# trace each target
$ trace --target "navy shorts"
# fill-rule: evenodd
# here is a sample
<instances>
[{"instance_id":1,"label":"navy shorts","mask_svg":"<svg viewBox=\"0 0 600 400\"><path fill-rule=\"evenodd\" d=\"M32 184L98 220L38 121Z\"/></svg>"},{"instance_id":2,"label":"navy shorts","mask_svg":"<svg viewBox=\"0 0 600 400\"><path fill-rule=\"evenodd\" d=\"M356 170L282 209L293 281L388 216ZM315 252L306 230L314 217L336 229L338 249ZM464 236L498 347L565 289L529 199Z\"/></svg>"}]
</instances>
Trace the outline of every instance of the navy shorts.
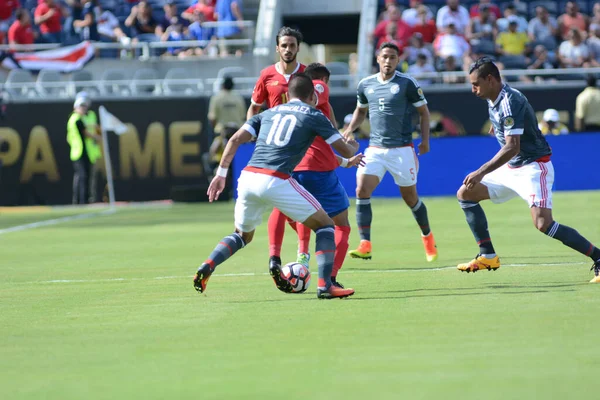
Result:
<instances>
[{"instance_id":1,"label":"navy shorts","mask_svg":"<svg viewBox=\"0 0 600 400\"><path fill-rule=\"evenodd\" d=\"M292 177L317 199L323 208L330 217L334 217L349 208L349 201L348 196L344 188L341 184L335 171L320 172L316 171L301 171L292 173Z\"/></svg>"}]
</instances>

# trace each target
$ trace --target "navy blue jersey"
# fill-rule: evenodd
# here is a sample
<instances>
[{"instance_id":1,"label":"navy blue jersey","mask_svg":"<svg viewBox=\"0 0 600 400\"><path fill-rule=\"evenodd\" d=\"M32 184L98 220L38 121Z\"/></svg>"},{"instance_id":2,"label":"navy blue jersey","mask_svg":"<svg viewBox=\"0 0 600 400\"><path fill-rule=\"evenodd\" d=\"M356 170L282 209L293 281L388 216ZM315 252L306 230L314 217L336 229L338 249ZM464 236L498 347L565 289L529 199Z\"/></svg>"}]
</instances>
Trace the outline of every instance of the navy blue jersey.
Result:
<instances>
[{"instance_id":1,"label":"navy blue jersey","mask_svg":"<svg viewBox=\"0 0 600 400\"><path fill-rule=\"evenodd\" d=\"M493 126L495 136L502 147L506 144L505 136L516 135L520 135L520 152L508 162L509 166L513 167L517 167L525 165L547 156L551 155L552 151L549 145L539 129L537 119L534 111L527 99L521 92L505 84L502 90L495 102L488 101L490 120Z\"/></svg>"},{"instance_id":2,"label":"navy blue jersey","mask_svg":"<svg viewBox=\"0 0 600 400\"><path fill-rule=\"evenodd\" d=\"M275 171L289 175L300 162L316 136L320 136L329 144L343 138L322 112L298 100L293 100L286 104L279 105L256 115L246 122L242 128L257 137L256 146L247 166Z\"/></svg>"},{"instance_id":3,"label":"navy blue jersey","mask_svg":"<svg viewBox=\"0 0 600 400\"><path fill-rule=\"evenodd\" d=\"M413 125L412 120L414 108L427 104L422 90L415 79L408 75L397 72L390 80L383 81L379 73L368 77L359 82L357 90L358 107L369 109L369 119L371 128L370 145L385 148L400 147L410 145L412 141Z\"/></svg>"}]
</instances>

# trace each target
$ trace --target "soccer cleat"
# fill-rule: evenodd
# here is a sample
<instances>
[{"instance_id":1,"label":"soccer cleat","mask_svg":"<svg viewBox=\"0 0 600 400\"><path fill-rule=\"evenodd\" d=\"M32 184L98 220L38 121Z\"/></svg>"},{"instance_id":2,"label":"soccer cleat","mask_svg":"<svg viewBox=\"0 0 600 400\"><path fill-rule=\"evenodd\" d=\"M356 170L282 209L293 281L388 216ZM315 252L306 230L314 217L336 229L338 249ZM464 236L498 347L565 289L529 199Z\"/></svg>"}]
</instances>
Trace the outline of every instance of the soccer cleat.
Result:
<instances>
[{"instance_id":1,"label":"soccer cleat","mask_svg":"<svg viewBox=\"0 0 600 400\"><path fill-rule=\"evenodd\" d=\"M324 299L343 298L351 296L355 293L354 289L350 289L340 288L333 285L328 288L328 289L320 287L317 290L317 297L320 299Z\"/></svg>"},{"instance_id":2,"label":"soccer cleat","mask_svg":"<svg viewBox=\"0 0 600 400\"><path fill-rule=\"evenodd\" d=\"M297 257L296 262L303 265L307 268L309 268L310 253L298 253Z\"/></svg>"},{"instance_id":3,"label":"soccer cleat","mask_svg":"<svg viewBox=\"0 0 600 400\"><path fill-rule=\"evenodd\" d=\"M457 269L463 272L477 272L478 270L487 269L488 271L493 270L493 271L497 270L500 266L500 261L497 255L491 259L486 258L484 255L478 254L474 259L467 263L457 265Z\"/></svg>"},{"instance_id":4,"label":"soccer cleat","mask_svg":"<svg viewBox=\"0 0 600 400\"><path fill-rule=\"evenodd\" d=\"M272 277L277 288L281 291L288 293L293 293L293 288L289 281L282 275L281 270L281 261L280 257L276 256L271 256L269 260L269 272Z\"/></svg>"},{"instance_id":5,"label":"soccer cleat","mask_svg":"<svg viewBox=\"0 0 600 400\"><path fill-rule=\"evenodd\" d=\"M207 283L212 273L212 271L209 264L202 264L198 270L194 277L193 284L194 282L194 287L199 293L203 293L206 289Z\"/></svg>"},{"instance_id":6,"label":"soccer cleat","mask_svg":"<svg viewBox=\"0 0 600 400\"><path fill-rule=\"evenodd\" d=\"M361 240L359 247L355 250L350 251L349 250L348 255L353 258L358 258L368 260L372 259L371 254L372 249L371 242L367 240Z\"/></svg>"},{"instance_id":7,"label":"soccer cleat","mask_svg":"<svg viewBox=\"0 0 600 400\"><path fill-rule=\"evenodd\" d=\"M600 259L596 261L595 262L592 267L591 270L593 270L595 275L593 279L589 282L592 283L600 283Z\"/></svg>"},{"instance_id":8,"label":"soccer cleat","mask_svg":"<svg viewBox=\"0 0 600 400\"><path fill-rule=\"evenodd\" d=\"M338 283L336 277L333 277L332 275L331 279L332 285L338 288L343 289L344 289L344 287L339 281Z\"/></svg>"},{"instance_id":9,"label":"soccer cleat","mask_svg":"<svg viewBox=\"0 0 600 400\"><path fill-rule=\"evenodd\" d=\"M426 256L427 261L430 262L434 261L438 258L437 247L432 233L431 231L428 235L424 236L422 234L422 239L425 250Z\"/></svg>"}]
</instances>

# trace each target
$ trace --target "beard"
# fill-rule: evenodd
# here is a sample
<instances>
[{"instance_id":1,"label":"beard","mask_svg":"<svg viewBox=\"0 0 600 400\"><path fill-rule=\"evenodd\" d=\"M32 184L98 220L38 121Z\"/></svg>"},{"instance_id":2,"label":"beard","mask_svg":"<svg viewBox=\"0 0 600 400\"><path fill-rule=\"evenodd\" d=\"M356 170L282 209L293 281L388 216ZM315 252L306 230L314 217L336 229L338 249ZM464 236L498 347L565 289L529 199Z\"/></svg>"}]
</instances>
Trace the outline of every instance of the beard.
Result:
<instances>
[{"instance_id":1,"label":"beard","mask_svg":"<svg viewBox=\"0 0 600 400\"><path fill-rule=\"evenodd\" d=\"M295 54L289 58L284 57L286 56L281 55L281 59L284 63L289 64L294 63L292 62L296 61L297 53Z\"/></svg>"}]
</instances>

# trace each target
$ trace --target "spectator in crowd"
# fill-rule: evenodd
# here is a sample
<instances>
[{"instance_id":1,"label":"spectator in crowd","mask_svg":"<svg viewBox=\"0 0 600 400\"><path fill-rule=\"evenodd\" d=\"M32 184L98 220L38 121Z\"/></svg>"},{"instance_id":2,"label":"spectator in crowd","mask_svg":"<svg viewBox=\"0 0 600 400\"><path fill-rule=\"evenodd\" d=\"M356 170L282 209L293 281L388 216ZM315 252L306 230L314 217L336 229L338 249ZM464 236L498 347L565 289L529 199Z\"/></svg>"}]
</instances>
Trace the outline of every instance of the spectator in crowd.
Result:
<instances>
[{"instance_id":1,"label":"spectator in crowd","mask_svg":"<svg viewBox=\"0 0 600 400\"><path fill-rule=\"evenodd\" d=\"M588 66L590 56L590 52L586 44L583 40L581 30L574 28L569 31L568 39L560 44L558 51L558 59L562 68L579 68Z\"/></svg>"},{"instance_id":2,"label":"spectator in crowd","mask_svg":"<svg viewBox=\"0 0 600 400\"><path fill-rule=\"evenodd\" d=\"M515 4L511 3L505 7L504 12L504 17L497 20L497 24L498 32L504 32L508 31L509 25L509 18L517 21L517 32L527 32L528 26L528 21L524 18L518 15L517 9Z\"/></svg>"},{"instance_id":3,"label":"spectator in crowd","mask_svg":"<svg viewBox=\"0 0 600 400\"><path fill-rule=\"evenodd\" d=\"M531 61L527 68L527 69L532 70L545 70L554 69L554 66L550 59L547 49L543 45L539 44L534 47L533 56ZM550 75L524 75L520 77L521 80L526 82L550 80L555 80L555 77Z\"/></svg>"},{"instance_id":4,"label":"spectator in crowd","mask_svg":"<svg viewBox=\"0 0 600 400\"><path fill-rule=\"evenodd\" d=\"M471 18L470 22L467 28L466 37L469 41L473 51L479 54L491 55L495 55L495 41L497 31L495 17L490 11L488 4L481 4L479 8L479 15Z\"/></svg>"},{"instance_id":5,"label":"spectator in crowd","mask_svg":"<svg viewBox=\"0 0 600 400\"><path fill-rule=\"evenodd\" d=\"M74 21L82 19L82 13L83 7L82 0L65 0L68 7L69 16L66 19L64 25L64 33L67 37L68 40L75 37L79 38L79 30L76 30L73 25Z\"/></svg>"},{"instance_id":6,"label":"spectator in crowd","mask_svg":"<svg viewBox=\"0 0 600 400\"><path fill-rule=\"evenodd\" d=\"M528 25L528 35L530 40L535 44L542 44L547 50L555 50L557 45L556 41L556 37L558 33L558 23L556 19L550 15L545 6L536 6L535 11L537 16L531 19Z\"/></svg>"},{"instance_id":7,"label":"spectator in crowd","mask_svg":"<svg viewBox=\"0 0 600 400\"><path fill-rule=\"evenodd\" d=\"M73 23L73 27L80 30L81 40L99 41L98 27L97 22L97 16L100 14L97 8L96 0L82 0L83 8L81 16L82 20L75 20Z\"/></svg>"},{"instance_id":8,"label":"spectator in crowd","mask_svg":"<svg viewBox=\"0 0 600 400\"><path fill-rule=\"evenodd\" d=\"M579 12L579 8L576 2L572 1L568 1L565 6L565 13L560 16L558 20L560 31L561 36L563 40L569 40L570 30L575 29L581 31L584 35L587 31L587 27L589 22L589 17Z\"/></svg>"},{"instance_id":9,"label":"spectator in crowd","mask_svg":"<svg viewBox=\"0 0 600 400\"><path fill-rule=\"evenodd\" d=\"M443 63L442 70L448 72L456 72L461 71L461 66L457 62L457 58L450 56L445 58ZM443 83L447 84L464 83L465 79L463 75L459 76L454 74L453 75L447 74L443 74Z\"/></svg>"},{"instance_id":10,"label":"spectator in crowd","mask_svg":"<svg viewBox=\"0 0 600 400\"><path fill-rule=\"evenodd\" d=\"M206 41L211 42L213 38L215 32L214 28L207 28L202 26L205 16L202 12L198 11L194 11L194 16L195 20L188 28L188 34L190 40ZM191 56L202 56L212 48L216 49L214 50L215 55L218 51L213 43L206 43L198 46L194 48L188 50L187 54Z\"/></svg>"},{"instance_id":11,"label":"spectator in crowd","mask_svg":"<svg viewBox=\"0 0 600 400\"><path fill-rule=\"evenodd\" d=\"M471 18L479 17L480 11L482 7L487 7L492 15L493 15L495 20L501 18L502 16L500 9L497 5L491 3L491 0L480 0L479 4L473 4L470 9L469 12Z\"/></svg>"},{"instance_id":12,"label":"spectator in crowd","mask_svg":"<svg viewBox=\"0 0 600 400\"><path fill-rule=\"evenodd\" d=\"M397 24L390 23L385 26L386 31L384 36L379 37L379 39L376 45L376 52L378 52L380 47L383 43L388 42L393 43L401 49L405 47L406 45L398 35L398 28Z\"/></svg>"},{"instance_id":13,"label":"spectator in crowd","mask_svg":"<svg viewBox=\"0 0 600 400\"><path fill-rule=\"evenodd\" d=\"M417 9L417 19L415 23L412 27L413 33L420 33L422 36L425 43L433 43L437 33L437 28L434 20L428 17L428 13L429 9L425 6L421 4Z\"/></svg>"},{"instance_id":14,"label":"spectator in crowd","mask_svg":"<svg viewBox=\"0 0 600 400\"><path fill-rule=\"evenodd\" d=\"M590 74L587 78L587 87L576 97L575 118L575 127L576 131L596 132L600 132L600 90L596 84L596 77Z\"/></svg>"},{"instance_id":15,"label":"spectator in crowd","mask_svg":"<svg viewBox=\"0 0 600 400\"><path fill-rule=\"evenodd\" d=\"M177 16L173 16L170 24L165 31L161 36L160 40L163 42L178 42L182 41L187 40L187 28L184 27L183 24ZM168 47L166 52L163 55L163 57L176 57L183 58L189 54L185 48L181 46L175 47Z\"/></svg>"},{"instance_id":16,"label":"spectator in crowd","mask_svg":"<svg viewBox=\"0 0 600 400\"><path fill-rule=\"evenodd\" d=\"M555 109L547 109L543 114L543 119L539 122L538 126L543 135L557 135L568 134L569 130L567 126L560 122L560 117L559 112Z\"/></svg>"},{"instance_id":17,"label":"spectator in crowd","mask_svg":"<svg viewBox=\"0 0 600 400\"><path fill-rule=\"evenodd\" d=\"M496 41L497 47L497 51L500 55L500 61L508 68L522 69L526 66L528 61L525 56L528 51L528 47L529 39L526 33L518 31L518 19L514 16L510 16L508 31L499 33Z\"/></svg>"},{"instance_id":18,"label":"spectator in crowd","mask_svg":"<svg viewBox=\"0 0 600 400\"><path fill-rule=\"evenodd\" d=\"M189 25L189 21L178 15L177 4L174 0L167 0L163 7L164 13L162 19L158 23L156 27L155 34L159 37L161 37L173 23L180 25L185 26Z\"/></svg>"},{"instance_id":19,"label":"spectator in crowd","mask_svg":"<svg viewBox=\"0 0 600 400\"><path fill-rule=\"evenodd\" d=\"M112 42L119 42L125 45L131 44L131 40L121 28L119 21L115 15L110 10L104 10L100 4L99 4L97 9L99 14L97 18L98 33L101 39L105 39Z\"/></svg>"},{"instance_id":20,"label":"spectator in crowd","mask_svg":"<svg viewBox=\"0 0 600 400\"><path fill-rule=\"evenodd\" d=\"M41 40L46 43L61 43L62 39L62 30L61 17L66 15L66 11L52 0L40 0L34 12L34 20L36 25L38 25L41 33Z\"/></svg>"},{"instance_id":21,"label":"spectator in crowd","mask_svg":"<svg viewBox=\"0 0 600 400\"><path fill-rule=\"evenodd\" d=\"M465 7L461 6L459 0L447 0L447 5L439 9L437 14L436 23L438 31L444 32L451 23L454 24L457 34L464 34L469 23L470 18L469 13Z\"/></svg>"},{"instance_id":22,"label":"spectator in crowd","mask_svg":"<svg viewBox=\"0 0 600 400\"><path fill-rule=\"evenodd\" d=\"M241 9L241 0L217 0L215 10L215 17L219 22L226 23L231 23L237 21L237 25L226 24L228 25L220 25L217 27L216 34L217 38L221 40L220 45L220 56L227 56L230 54L234 54L237 56L241 56L245 46L235 45L229 45L221 39L229 40L243 39L243 17Z\"/></svg>"},{"instance_id":23,"label":"spectator in crowd","mask_svg":"<svg viewBox=\"0 0 600 400\"><path fill-rule=\"evenodd\" d=\"M409 66L407 72L409 74L419 81L420 86L427 86L432 84L433 80L430 78L422 78L422 73L431 73L436 71L430 59L424 54L420 53L417 57L416 63Z\"/></svg>"},{"instance_id":24,"label":"spectator in crowd","mask_svg":"<svg viewBox=\"0 0 600 400\"><path fill-rule=\"evenodd\" d=\"M409 26L414 27L421 19L419 13L420 8L424 8L426 20L433 20L433 14L430 9L423 4L423 0L410 0L409 5L410 7L403 11L401 16L402 20L408 24Z\"/></svg>"},{"instance_id":25,"label":"spectator in crowd","mask_svg":"<svg viewBox=\"0 0 600 400\"><path fill-rule=\"evenodd\" d=\"M433 43L434 53L443 62L447 57L452 57L454 63L457 60L463 60L463 57L468 55L470 48L469 44L463 36L457 33L455 23L451 22L445 27L445 33L438 35Z\"/></svg>"},{"instance_id":26,"label":"spectator in crowd","mask_svg":"<svg viewBox=\"0 0 600 400\"><path fill-rule=\"evenodd\" d=\"M12 21L12 17L21 6L20 1L18 0L0 0L0 36L4 36L8 31ZM0 39L0 44L3 43Z\"/></svg>"},{"instance_id":27,"label":"spectator in crowd","mask_svg":"<svg viewBox=\"0 0 600 400\"><path fill-rule=\"evenodd\" d=\"M600 67L600 24L590 24L590 35L587 41L587 45L590 52L590 67Z\"/></svg>"},{"instance_id":28,"label":"spectator in crowd","mask_svg":"<svg viewBox=\"0 0 600 400\"><path fill-rule=\"evenodd\" d=\"M183 12L181 17L191 22L195 20L194 12L198 12L202 13L204 17L204 21L209 22L213 22L216 20L215 11L215 2L208 0L201 0L194 3Z\"/></svg>"},{"instance_id":29,"label":"spectator in crowd","mask_svg":"<svg viewBox=\"0 0 600 400\"><path fill-rule=\"evenodd\" d=\"M147 1L140 1L137 5L133 6L130 14L125 21L125 26L132 28L133 31L132 35L137 36L143 34L155 34L157 23L152 14L152 9Z\"/></svg>"},{"instance_id":30,"label":"spectator in crowd","mask_svg":"<svg viewBox=\"0 0 600 400\"><path fill-rule=\"evenodd\" d=\"M29 13L26 9L22 8L17 10L16 15L16 19L10 27L8 31L8 41L9 45L29 45L34 43L35 35L34 31L31 24L31 18Z\"/></svg>"},{"instance_id":31,"label":"spectator in crowd","mask_svg":"<svg viewBox=\"0 0 600 400\"><path fill-rule=\"evenodd\" d=\"M595 30L595 28L592 28L592 25L599 25L600 27L600 2L596 2L593 7L593 14L590 20L590 25L589 29L591 30Z\"/></svg>"},{"instance_id":32,"label":"spectator in crowd","mask_svg":"<svg viewBox=\"0 0 600 400\"><path fill-rule=\"evenodd\" d=\"M412 29L407 23L402 20L399 8L395 5L390 5L387 9L388 19L382 21L378 23L372 34L372 38L376 39L376 43L380 43L380 39L386 36L388 29L388 25L392 24L396 25L396 42L401 50L408 44L408 41L412 34Z\"/></svg>"},{"instance_id":33,"label":"spectator in crowd","mask_svg":"<svg viewBox=\"0 0 600 400\"><path fill-rule=\"evenodd\" d=\"M400 57L400 63L406 62L411 65L416 63L419 55L425 56L429 64L433 62L433 56L430 50L425 45L422 35L419 33L414 33L410 40L410 45L406 47L403 53Z\"/></svg>"}]
</instances>

